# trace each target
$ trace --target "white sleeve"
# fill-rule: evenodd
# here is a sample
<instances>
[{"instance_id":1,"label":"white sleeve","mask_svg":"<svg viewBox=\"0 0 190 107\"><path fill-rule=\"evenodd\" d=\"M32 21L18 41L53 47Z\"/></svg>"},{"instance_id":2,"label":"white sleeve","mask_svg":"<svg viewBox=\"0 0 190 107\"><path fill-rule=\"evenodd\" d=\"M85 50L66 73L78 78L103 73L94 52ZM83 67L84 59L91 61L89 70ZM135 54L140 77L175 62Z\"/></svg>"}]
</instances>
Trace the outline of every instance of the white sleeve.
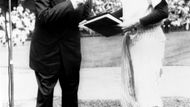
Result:
<instances>
[{"instance_id":1,"label":"white sleeve","mask_svg":"<svg viewBox=\"0 0 190 107\"><path fill-rule=\"evenodd\" d=\"M70 0L72 4L74 9L76 9L77 8L77 4L76 0Z\"/></svg>"},{"instance_id":2,"label":"white sleeve","mask_svg":"<svg viewBox=\"0 0 190 107\"><path fill-rule=\"evenodd\" d=\"M77 8L79 4L83 4L87 1L85 0L70 0L72 4L74 9L76 9Z\"/></svg>"},{"instance_id":3,"label":"white sleeve","mask_svg":"<svg viewBox=\"0 0 190 107\"><path fill-rule=\"evenodd\" d=\"M162 1L160 0L151 0L152 2L153 7L154 7Z\"/></svg>"}]
</instances>

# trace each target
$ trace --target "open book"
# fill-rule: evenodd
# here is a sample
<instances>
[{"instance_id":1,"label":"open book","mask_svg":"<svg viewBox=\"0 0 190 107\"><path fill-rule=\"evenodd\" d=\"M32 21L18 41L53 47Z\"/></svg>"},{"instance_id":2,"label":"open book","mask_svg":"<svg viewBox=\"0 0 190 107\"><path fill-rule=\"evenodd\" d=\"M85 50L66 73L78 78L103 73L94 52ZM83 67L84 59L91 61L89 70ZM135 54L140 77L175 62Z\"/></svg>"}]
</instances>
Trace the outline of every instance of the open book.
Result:
<instances>
[{"instance_id":1,"label":"open book","mask_svg":"<svg viewBox=\"0 0 190 107\"><path fill-rule=\"evenodd\" d=\"M82 22L82 25L89 28L94 31L103 35L103 36L107 36L107 37L115 35L122 32L124 30L120 29L122 28L116 25L123 23L122 22L121 20L117 18L113 15L109 13L105 13L100 15L99 15L86 20L83 24Z\"/></svg>"}]
</instances>

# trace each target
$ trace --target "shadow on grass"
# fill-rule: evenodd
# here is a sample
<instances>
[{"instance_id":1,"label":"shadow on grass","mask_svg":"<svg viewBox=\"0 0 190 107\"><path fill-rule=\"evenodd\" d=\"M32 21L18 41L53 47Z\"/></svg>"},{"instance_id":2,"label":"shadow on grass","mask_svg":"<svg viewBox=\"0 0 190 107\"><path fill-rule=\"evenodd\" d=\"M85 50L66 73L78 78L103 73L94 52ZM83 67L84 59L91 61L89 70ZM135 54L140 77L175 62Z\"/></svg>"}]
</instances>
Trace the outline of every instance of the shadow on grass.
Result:
<instances>
[{"instance_id":1,"label":"shadow on grass","mask_svg":"<svg viewBox=\"0 0 190 107\"><path fill-rule=\"evenodd\" d=\"M101 100L97 99L99 100L79 100L79 106L77 107L122 107L120 101L118 100L111 100L107 99L105 100ZM164 97L162 98L164 105L163 107L190 107L190 98L180 97ZM15 101L15 107L35 107L35 100L37 99L34 99L30 100L25 100L19 101ZM54 97L54 100L53 107L61 107L61 97L56 97L58 96ZM1 107L8 107L8 103L4 104L5 105Z\"/></svg>"},{"instance_id":2,"label":"shadow on grass","mask_svg":"<svg viewBox=\"0 0 190 107\"><path fill-rule=\"evenodd\" d=\"M79 100L79 107L122 107L120 101L118 100ZM190 98L180 97L164 97L162 98L164 105L164 107L190 107ZM61 107L61 98L59 97L55 97L54 101L55 103L54 102L54 107Z\"/></svg>"},{"instance_id":3,"label":"shadow on grass","mask_svg":"<svg viewBox=\"0 0 190 107\"><path fill-rule=\"evenodd\" d=\"M118 100L79 100L78 103L79 103L79 107L121 107L120 101ZM61 107L61 97L55 97L54 100L54 107Z\"/></svg>"}]
</instances>

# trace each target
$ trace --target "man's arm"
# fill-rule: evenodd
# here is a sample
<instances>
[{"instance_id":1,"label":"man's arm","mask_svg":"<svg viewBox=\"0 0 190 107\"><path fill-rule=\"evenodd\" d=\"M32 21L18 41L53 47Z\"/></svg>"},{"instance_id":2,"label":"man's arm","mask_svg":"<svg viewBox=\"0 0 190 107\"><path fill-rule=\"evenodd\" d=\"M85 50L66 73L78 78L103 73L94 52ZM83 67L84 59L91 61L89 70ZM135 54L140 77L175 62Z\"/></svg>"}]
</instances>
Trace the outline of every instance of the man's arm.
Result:
<instances>
[{"instance_id":1,"label":"man's arm","mask_svg":"<svg viewBox=\"0 0 190 107\"><path fill-rule=\"evenodd\" d=\"M161 21L163 19L168 17L168 5L166 1L165 0L161 0L161 2L157 5L155 7L152 11L151 13L144 17L140 19L140 24L144 26L145 26L157 23Z\"/></svg>"},{"instance_id":2,"label":"man's arm","mask_svg":"<svg viewBox=\"0 0 190 107\"><path fill-rule=\"evenodd\" d=\"M74 9L70 1L68 0L62 2L52 7L50 2L52 1L50 0L35 0L36 12L36 17L38 21L42 24L48 25L52 25L61 23L64 24L63 20L64 21L68 21L66 20L65 20L69 12L75 11L74 10Z\"/></svg>"},{"instance_id":3,"label":"man's arm","mask_svg":"<svg viewBox=\"0 0 190 107\"><path fill-rule=\"evenodd\" d=\"M75 26L76 24L77 26L79 22L85 19L88 15L91 7L89 6L91 5L90 2L86 2L85 4L81 5L75 4L75 1L77 0L64 0L60 3L57 4L53 6L51 4L51 0L35 0L36 9L36 13L37 19L39 22L40 23L48 26L63 25L73 24ZM88 0L90 1L92 0Z\"/></svg>"}]
</instances>

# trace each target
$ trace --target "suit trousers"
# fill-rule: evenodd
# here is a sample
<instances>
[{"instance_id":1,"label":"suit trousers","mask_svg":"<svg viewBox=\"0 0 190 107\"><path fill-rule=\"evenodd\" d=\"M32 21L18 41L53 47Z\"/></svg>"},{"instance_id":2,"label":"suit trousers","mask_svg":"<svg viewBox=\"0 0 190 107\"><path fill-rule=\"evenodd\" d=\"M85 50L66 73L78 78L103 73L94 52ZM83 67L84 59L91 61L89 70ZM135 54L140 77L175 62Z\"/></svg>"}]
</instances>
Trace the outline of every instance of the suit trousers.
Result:
<instances>
[{"instance_id":1,"label":"suit trousers","mask_svg":"<svg viewBox=\"0 0 190 107\"><path fill-rule=\"evenodd\" d=\"M38 89L37 100L36 107L53 107L53 98L54 88L58 80L59 80L62 91L62 107L78 107L78 96L77 96L79 81L79 72L80 66L76 67L75 65L74 69L72 68L68 69L68 67L64 68L63 68L55 73L51 74L47 74L43 72L45 71L39 72L41 71L35 71L35 73L38 85Z\"/></svg>"}]
</instances>

